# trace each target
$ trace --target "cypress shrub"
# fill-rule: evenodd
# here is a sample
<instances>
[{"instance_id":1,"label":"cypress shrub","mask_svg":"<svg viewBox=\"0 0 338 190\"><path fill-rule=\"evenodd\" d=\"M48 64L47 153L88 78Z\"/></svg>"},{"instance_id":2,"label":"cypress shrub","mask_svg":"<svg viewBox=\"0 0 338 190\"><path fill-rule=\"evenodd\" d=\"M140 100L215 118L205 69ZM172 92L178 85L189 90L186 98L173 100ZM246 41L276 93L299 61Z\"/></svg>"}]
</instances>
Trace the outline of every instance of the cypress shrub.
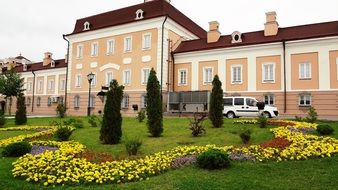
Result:
<instances>
[{"instance_id":1,"label":"cypress shrub","mask_svg":"<svg viewBox=\"0 0 338 190\"><path fill-rule=\"evenodd\" d=\"M160 85L158 80L156 74L155 70L152 68L150 72L150 73L147 84L147 105L146 109L147 115L148 120L147 121L148 130L152 137L158 137L162 134L163 130L163 121L162 104L160 88Z\"/></svg>"},{"instance_id":2,"label":"cypress shrub","mask_svg":"<svg viewBox=\"0 0 338 190\"><path fill-rule=\"evenodd\" d=\"M6 122L6 121L3 111L0 110L0 127L4 126Z\"/></svg>"},{"instance_id":3,"label":"cypress shrub","mask_svg":"<svg viewBox=\"0 0 338 190\"><path fill-rule=\"evenodd\" d=\"M22 93L20 93L17 98L17 108L15 116L15 124L18 125L22 125L27 123L26 107L25 102L25 98Z\"/></svg>"},{"instance_id":4,"label":"cypress shrub","mask_svg":"<svg viewBox=\"0 0 338 190\"><path fill-rule=\"evenodd\" d=\"M219 78L216 74L212 82L213 87L212 90L210 100L210 102L209 117L212 123L213 127L218 128L222 127L223 123L223 108L224 110L223 101L223 95L222 84Z\"/></svg>"},{"instance_id":5,"label":"cypress shrub","mask_svg":"<svg viewBox=\"0 0 338 190\"><path fill-rule=\"evenodd\" d=\"M124 87L119 85L117 81L113 80L110 84L110 88L108 92L107 93L107 98L106 103L104 108L104 112L101 129L100 132L100 140L101 140L103 144L118 144L120 141L122 134L121 126L122 124L122 117L120 112L121 108L121 102L123 97L123 93Z\"/></svg>"}]
</instances>

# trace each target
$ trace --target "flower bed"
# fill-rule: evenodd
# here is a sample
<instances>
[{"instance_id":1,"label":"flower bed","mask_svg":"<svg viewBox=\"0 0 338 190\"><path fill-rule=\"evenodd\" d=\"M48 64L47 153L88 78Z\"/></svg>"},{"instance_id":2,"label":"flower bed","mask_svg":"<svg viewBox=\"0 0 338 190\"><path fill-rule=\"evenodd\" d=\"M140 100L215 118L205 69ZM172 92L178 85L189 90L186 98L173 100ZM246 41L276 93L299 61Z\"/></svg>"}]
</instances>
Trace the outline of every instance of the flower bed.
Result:
<instances>
[{"instance_id":1,"label":"flower bed","mask_svg":"<svg viewBox=\"0 0 338 190\"><path fill-rule=\"evenodd\" d=\"M280 127L271 129L276 138L281 138L287 140L291 145L282 147L253 145L246 147L237 147L231 146L217 147L216 145L196 146L187 146L177 147L168 151L164 151L135 160L127 160L98 163L93 163L84 158L79 158L75 156L83 152L85 147L81 144L77 142L61 142L47 141L32 142L33 145L38 145L58 147L58 150L45 152L37 155L27 154L13 163L14 169L12 170L14 177L21 177L29 181L43 183L44 185L57 184L92 183L121 183L125 182L146 180L151 176L157 175L177 165L185 165L186 160L176 160L180 158L188 158L189 163L191 159L188 155L197 155L207 150L214 149L222 150L229 153L230 157L234 160L247 160L260 161L273 160L280 161L284 160L305 159L312 157L328 157L338 152L338 140L330 137L320 137L308 134L294 129L315 129L317 125L301 122L288 122ZM178 164L172 164L178 162Z\"/></svg>"}]
</instances>

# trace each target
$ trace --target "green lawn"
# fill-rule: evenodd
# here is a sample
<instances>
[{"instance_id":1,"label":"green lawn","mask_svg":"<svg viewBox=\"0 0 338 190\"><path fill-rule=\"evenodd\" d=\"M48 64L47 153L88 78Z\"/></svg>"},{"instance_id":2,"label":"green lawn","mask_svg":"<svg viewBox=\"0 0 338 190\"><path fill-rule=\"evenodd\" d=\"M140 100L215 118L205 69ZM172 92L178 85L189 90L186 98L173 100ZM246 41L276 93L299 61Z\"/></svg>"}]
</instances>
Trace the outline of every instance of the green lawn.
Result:
<instances>
[{"instance_id":1,"label":"green lawn","mask_svg":"<svg viewBox=\"0 0 338 190\"><path fill-rule=\"evenodd\" d=\"M338 156L331 158L315 159L311 159L304 161L296 161L257 163L251 162L233 162L232 167L226 170L208 171L200 169L195 166L191 166L176 170L170 170L158 176L152 177L147 181L114 185L89 185L67 186L67 189L162 189L166 190L177 189L337 189L338 185ZM205 122L207 133L201 137L192 137L188 128L189 122L188 118L164 118L164 130L163 137L159 138L154 138L148 137L147 129L145 123L139 123L133 118L124 118L123 123L123 134L131 138L136 136L142 139L141 155L146 155L163 150L167 150L180 145L190 144L195 145L215 144L220 145L231 145L242 144L239 135L240 131L246 128L252 128L252 144L260 143L272 138L272 134L266 129L262 129L250 124L242 125L238 124L234 125L232 120L226 119L223 128L217 129L211 128L210 122ZM71 138L84 144L87 148L102 152L108 152L112 154L116 157L126 157L125 149L123 144L117 145L101 145L99 141L99 128L91 128L85 121L85 127L74 132ZM11 174L11 164L16 158L2 158L0 164L0 186L4 189L45 189L45 188L38 184L28 183L20 179L13 178ZM44 118L42 119L29 119L28 125L48 125L53 118ZM329 122L336 130L334 137L338 138L338 122ZM5 135L13 136L15 132L10 134L0 131L0 139L3 139ZM46 189L66 189L65 187L57 186L54 188L50 187ZM9 121L6 126L14 126L13 121Z\"/></svg>"}]
</instances>

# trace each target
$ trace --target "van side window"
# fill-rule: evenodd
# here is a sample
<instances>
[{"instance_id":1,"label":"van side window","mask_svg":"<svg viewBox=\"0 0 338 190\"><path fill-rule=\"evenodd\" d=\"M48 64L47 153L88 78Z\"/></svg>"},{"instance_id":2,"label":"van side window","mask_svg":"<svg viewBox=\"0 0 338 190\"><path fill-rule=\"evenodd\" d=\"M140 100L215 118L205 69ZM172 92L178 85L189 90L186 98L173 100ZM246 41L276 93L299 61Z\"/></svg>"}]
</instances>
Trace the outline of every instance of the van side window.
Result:
<instances>
[{"instance_id":1,"label":"van side window","mask_svg":"<svg viewBox=\"0 0 338 190\"><path fill-rule=\"evenodd\" d=\"M224 101L224 106L232 106L233 104L233 98L225 98Z\"/></svg>"},{"instance_id":2,"label":"van side window","mask_svg":"<svg viewBox=\"0 0 338 190\"><path fill-rule=\"evenodd\" d=\"M246 104L249 106L256 106L256 101L254 99L248 98L246 100Z\"/></svg>"},{"instance_id":3,"label":"van side window","mask_svg":"<svg viewBox=\"0 0 338 190\"><path fill-rule=\"evenodd\" d=\"M244 98L235 98L234 105L244 105Z\"/></svg>"}]
</instances>

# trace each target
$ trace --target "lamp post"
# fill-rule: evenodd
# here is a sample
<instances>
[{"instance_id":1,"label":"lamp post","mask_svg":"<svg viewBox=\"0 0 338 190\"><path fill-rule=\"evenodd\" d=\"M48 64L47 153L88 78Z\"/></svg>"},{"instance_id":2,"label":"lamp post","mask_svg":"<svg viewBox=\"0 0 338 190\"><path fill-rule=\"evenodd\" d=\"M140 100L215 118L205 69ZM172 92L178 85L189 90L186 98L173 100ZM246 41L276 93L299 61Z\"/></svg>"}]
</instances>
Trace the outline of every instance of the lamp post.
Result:
<instances>
[{"instance_id":1,"label":"lamp post","mask_svg":"<svg viewBox=\"0 0 338 190\"><path fill-rule=\"evenodd\" d=\"M87 77L89 84L89 89L88 100L87 115L88 116L90 116L91 107L90 106L91 90L91 84L93 79L95 75L91 72L91 73L88 74Z\"/></svg>"}]
</instances>

